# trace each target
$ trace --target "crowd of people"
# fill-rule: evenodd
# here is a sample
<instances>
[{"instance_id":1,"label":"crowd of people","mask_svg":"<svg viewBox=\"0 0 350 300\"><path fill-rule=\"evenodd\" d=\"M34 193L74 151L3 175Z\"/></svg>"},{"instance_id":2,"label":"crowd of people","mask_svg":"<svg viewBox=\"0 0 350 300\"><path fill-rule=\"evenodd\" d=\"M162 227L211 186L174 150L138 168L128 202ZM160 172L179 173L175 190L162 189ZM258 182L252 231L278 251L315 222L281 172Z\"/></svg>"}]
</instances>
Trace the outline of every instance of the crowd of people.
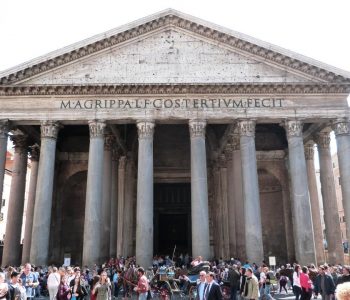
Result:
<instances>
[{"instance_id":1,"label":"crowd of people","mask_svg":"<svg viewBox=\"0 0 350 300\"><path fill-rule=\"evenodd\" d=\"M174 278L178 283L183 295L188 294L191 286L193 300L220 300L227 298L234 300L258 300L267 299L272 300L274 296L281 294L292 295L297 300L308 300L319 295L325 300L337 299L350 300L350 266L336 266L322 265L317 268L313 265L305 266L286 264L272 271L264 261L259 267L256 263L242 262L233 258L227 261L221 259L205 262L199 257L192 259L186 256L180 256L173 260L168 257L155 256L153 260L153 266L146 270L136 264L135 257L111 259L103 265L91 268L74 266L56 267L35 267L28 263L21 267L5 267L0 274L0 299L13 300L23 300L44 297L48 297L52 300L82 300L88 297L93 300L109 300L120 297L126 300L137 295L139 300L146 300L152 297L152 278L163 268L168 268L174 270ZM197 276L191 277L194 269L198 271Z\"/></svg>"}]
</instances>

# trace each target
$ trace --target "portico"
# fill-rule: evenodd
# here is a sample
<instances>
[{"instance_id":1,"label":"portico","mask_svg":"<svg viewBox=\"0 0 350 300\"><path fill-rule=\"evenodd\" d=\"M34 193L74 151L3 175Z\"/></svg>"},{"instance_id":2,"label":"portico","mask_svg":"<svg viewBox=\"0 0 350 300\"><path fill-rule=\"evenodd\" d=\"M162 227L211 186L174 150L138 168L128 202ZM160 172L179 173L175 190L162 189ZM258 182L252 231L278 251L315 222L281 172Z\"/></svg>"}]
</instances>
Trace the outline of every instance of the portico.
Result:
<instances>
[{"instance_id":1,"label":"portico","mask_svg":"<svg viewBox=\"0 0 350 300\"><path fill-rule=\"evenodd\" d=\"M73 263L87 265L101 263L111 255L136 256L137 262L146 268L151 264L153 255L171 246L159 225L168 222L182 222L183 239L172 225L166 227L184 252L207 259L236 257L258 263L270 256L276 256L278 262L297 261L302 264L323 262L322 245L323 239L317 207L311 158L305 150L317 144L320 156L322 194L327 232L326 238L329 246L329 263L343 262L339 222L334 221L337 213L329 149L329 133L333 128L337 139L345 214L350 216L347 166L349 162L349 110L346 99L350 91L350 74L322 64L288 51L275 48L173 10L168 10L113 31L100 39L88 40L31 63L0 73L0 185L8 131L12 134L18 129L29 138L25 146L40 145L37 176L32 175L35 196L31 234L30 254L22 257L37 265L63 261L64 256L70 255ZM23 206L22 186L24 178L12 182L15 202ZM15 257L3 256L2 265L19 262L19 254ZM6 238L4 247L15 247L20 241Z\"/></svg>"}]
</instances>

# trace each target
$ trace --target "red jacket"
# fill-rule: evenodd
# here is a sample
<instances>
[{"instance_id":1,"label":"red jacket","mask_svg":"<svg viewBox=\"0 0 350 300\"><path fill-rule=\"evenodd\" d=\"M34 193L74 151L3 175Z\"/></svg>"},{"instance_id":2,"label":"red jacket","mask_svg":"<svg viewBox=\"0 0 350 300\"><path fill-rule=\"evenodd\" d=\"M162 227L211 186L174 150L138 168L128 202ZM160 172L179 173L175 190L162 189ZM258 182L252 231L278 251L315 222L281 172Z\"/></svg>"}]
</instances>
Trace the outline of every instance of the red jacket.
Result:
<instances>
[{"instance_id":1,"label":"red jacket","mask_svg":"<svg viewBox=\"0 0 350 300\"><path fill-rule=\"evenodd\" d=\"M309 290L312 289L311 280L309 278L308 274L301 272L300 275L300 282L301 288L307 289L305 290L307 291Z\"/></svg>"}]
</instances>

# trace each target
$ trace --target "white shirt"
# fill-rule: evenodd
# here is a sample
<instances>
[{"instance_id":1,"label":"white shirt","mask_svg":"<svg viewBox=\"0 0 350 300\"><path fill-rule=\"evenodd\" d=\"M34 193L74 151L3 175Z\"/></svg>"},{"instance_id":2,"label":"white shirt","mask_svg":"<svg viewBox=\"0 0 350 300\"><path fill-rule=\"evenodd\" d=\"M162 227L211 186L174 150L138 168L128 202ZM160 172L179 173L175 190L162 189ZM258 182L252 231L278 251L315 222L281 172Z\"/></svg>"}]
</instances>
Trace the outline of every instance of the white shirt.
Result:
<instances>
[{"instance_id":1,"label":"white shirt","mask_svg":"<svg viewBox=\"0 0 350 300\"><path fill-rule=\"evenodd\" d=\"M53 272L55 273L51 273L48 277L47 283L48 287L58 287L58 286L60 282L60 274L57 272Z\"/></svg>"},{"instance_id":2,"label":"white shirt","mask_svg":"<svg viewBox=\"0 0 350 300\"><path fill-rule=\"evenodd\" d=\"M299 273L299 277L296 271L295 273L294 271L293 276L293 286L296 286L301 287L300 280L300 275Z\"/></svg>"}]
</instances>

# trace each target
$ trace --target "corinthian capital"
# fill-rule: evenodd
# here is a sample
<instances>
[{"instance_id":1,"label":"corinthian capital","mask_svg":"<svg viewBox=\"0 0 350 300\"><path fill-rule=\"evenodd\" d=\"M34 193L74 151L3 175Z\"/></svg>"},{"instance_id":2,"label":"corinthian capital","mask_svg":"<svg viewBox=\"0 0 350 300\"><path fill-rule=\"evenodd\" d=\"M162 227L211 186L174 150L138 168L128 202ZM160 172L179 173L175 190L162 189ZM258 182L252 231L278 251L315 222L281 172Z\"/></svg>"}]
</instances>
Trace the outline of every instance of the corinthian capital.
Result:
<instances>
[{"instance_id":1,"label":"corinthian capital","mask_svg":"<svg viewBox=\"0 0 350 300\"><path fill-rule=\"evenodd\" d=\"M333 122L332 127L332 128L334 131L336 136L341 135L348 135L350 134L350 130L349 123L347 120L344 120L340 119L342 120L337 120Z\"/></svg>"},{"instance_id":2,"label":"corinthian capital","mask_svg":"<svg viewBox=\"0 0 350 300\"><path fill-rule=\"evenodd\" d=\"M40 148L38 144L35 144L29 147L30 157L31 161L37 161L39 160L40 152Z\"/></svg>"},{"instance_id":3,"label":"corinthian capital","mask_svg":"<svg viewBox=\"0 0 350 300\"><path fill-rule=\"evenodd\" d=\"M106 125L107 124L103 121L97 120L92 120L88 122L89 126L90 136L90 138L103 137Z\"/></svg>"},{"instance_id":4,"label":"corinthian capital","mask_svg":"<svg viewBox=\"0 0 350 300\"><path fill-rule=\"evenodd\" d=\"M21 131L19 130L15 130L11 136L10 137L10 138L14 145L15 151L16 152L27 152L28 148L28 136Z\"/></svg>"},{"instance_id":5,"label":"corinthian capital","mask_svg":"<svg viewBox=\"0 0 350 300\"><path fill-rule=\"evenodd\" d=\"M190 120L189 123L190 136L191 138L198 137L205 137L205 135L206 121L202 120Z\"/></svg>"},{"instance_id":6,"label":"corinthian capital","mask_svg":"<svg viewBox=\"0 0 350 300\"><path fill-rule=\"evenodd\" d=\"M121 156L119 159L119 163L118 168L121 169L125 169L126 163L126 156Z\"/></svg>"},{"instance_id":7,"label":"corinthian capital","mask_svg":"<svg viewBox=\"0 0 350 300\"><path fill-rule=\"evenodd\" d=\"M301 137L302 135L303 123L299 120L286 120L283 125L286 131L287 137Z\"/></svg>"},{"instance_id":8,"label":"corinthian capital","mask_svg":"<svg viewBox=\"0 0 350 300\"><path fill-rule=\"evenodd\" d=\"M238 123L238 128L240 136L249 136L254 137L255 135L255 127L256 123L255 120L253 120L247 119L249 120L240 120Z\"/></svg>"},{"instance_id":9,"label":"corinthian capital","mask_svg":"<svg viewBox=\"0 0 350 300\"><path fill-rule=\"evenodd\" d=\"M7 120L1 120L0 123L0 138L7 138L9 130L9 121Z\"/></svg>"},{"instance_id":10,"label":"corinthian capital","mask_svg":"<svg viewBox=\"0 0 350 300\"><path fill-rule=\"evenodd\" d=\"M58 132L61 127L59 123L54 121L43 121L42 120L40 130L41 128L41 138L46 138L57 139Z\"/></svg>"},{"instance_id":11,"label":"corinthian capital","mask_svg":"<svg viewBox=\"0 0 350 300\"><path fill-rule=\"evenodd\" d=\"M140 140L141 139L153 138L155 124L154 121L148 120L143 120L141 121L137 121L138 136Z\"/></svg>"},{"instance_id":12,"label":"corinthian capital","mask_svg":"<svg viewBox=\"0 0 350 300\"><path fill-rule=\"evenodd\" d=\"M320 132L316 134L314 139L318 146L323 149L329 149L330 147L330 133L328 132Z\"/></svg>"},{"instance_id":13,"label":"corinthian capital","mask_svg":"<svg viewBox=\"0 0 350 300\"><path fill-rule=\"evenodd\" d=\"M107 151L111 151L113 146L115 142L115 137L112 135L111 134L107 134L106 136L105 134L104 141L104 150Z\"/></svg>"},{"instance_id":14,"label":"corinthian capital","mask_svg":"<svg viewBox=\"0 0 350 300\"><path fill-rule=\"evenodd\" d=\"M304 149L305 157L306 160L314 160L314 143L308 143L304 145Z\"/></svg>"}]
</instances>

